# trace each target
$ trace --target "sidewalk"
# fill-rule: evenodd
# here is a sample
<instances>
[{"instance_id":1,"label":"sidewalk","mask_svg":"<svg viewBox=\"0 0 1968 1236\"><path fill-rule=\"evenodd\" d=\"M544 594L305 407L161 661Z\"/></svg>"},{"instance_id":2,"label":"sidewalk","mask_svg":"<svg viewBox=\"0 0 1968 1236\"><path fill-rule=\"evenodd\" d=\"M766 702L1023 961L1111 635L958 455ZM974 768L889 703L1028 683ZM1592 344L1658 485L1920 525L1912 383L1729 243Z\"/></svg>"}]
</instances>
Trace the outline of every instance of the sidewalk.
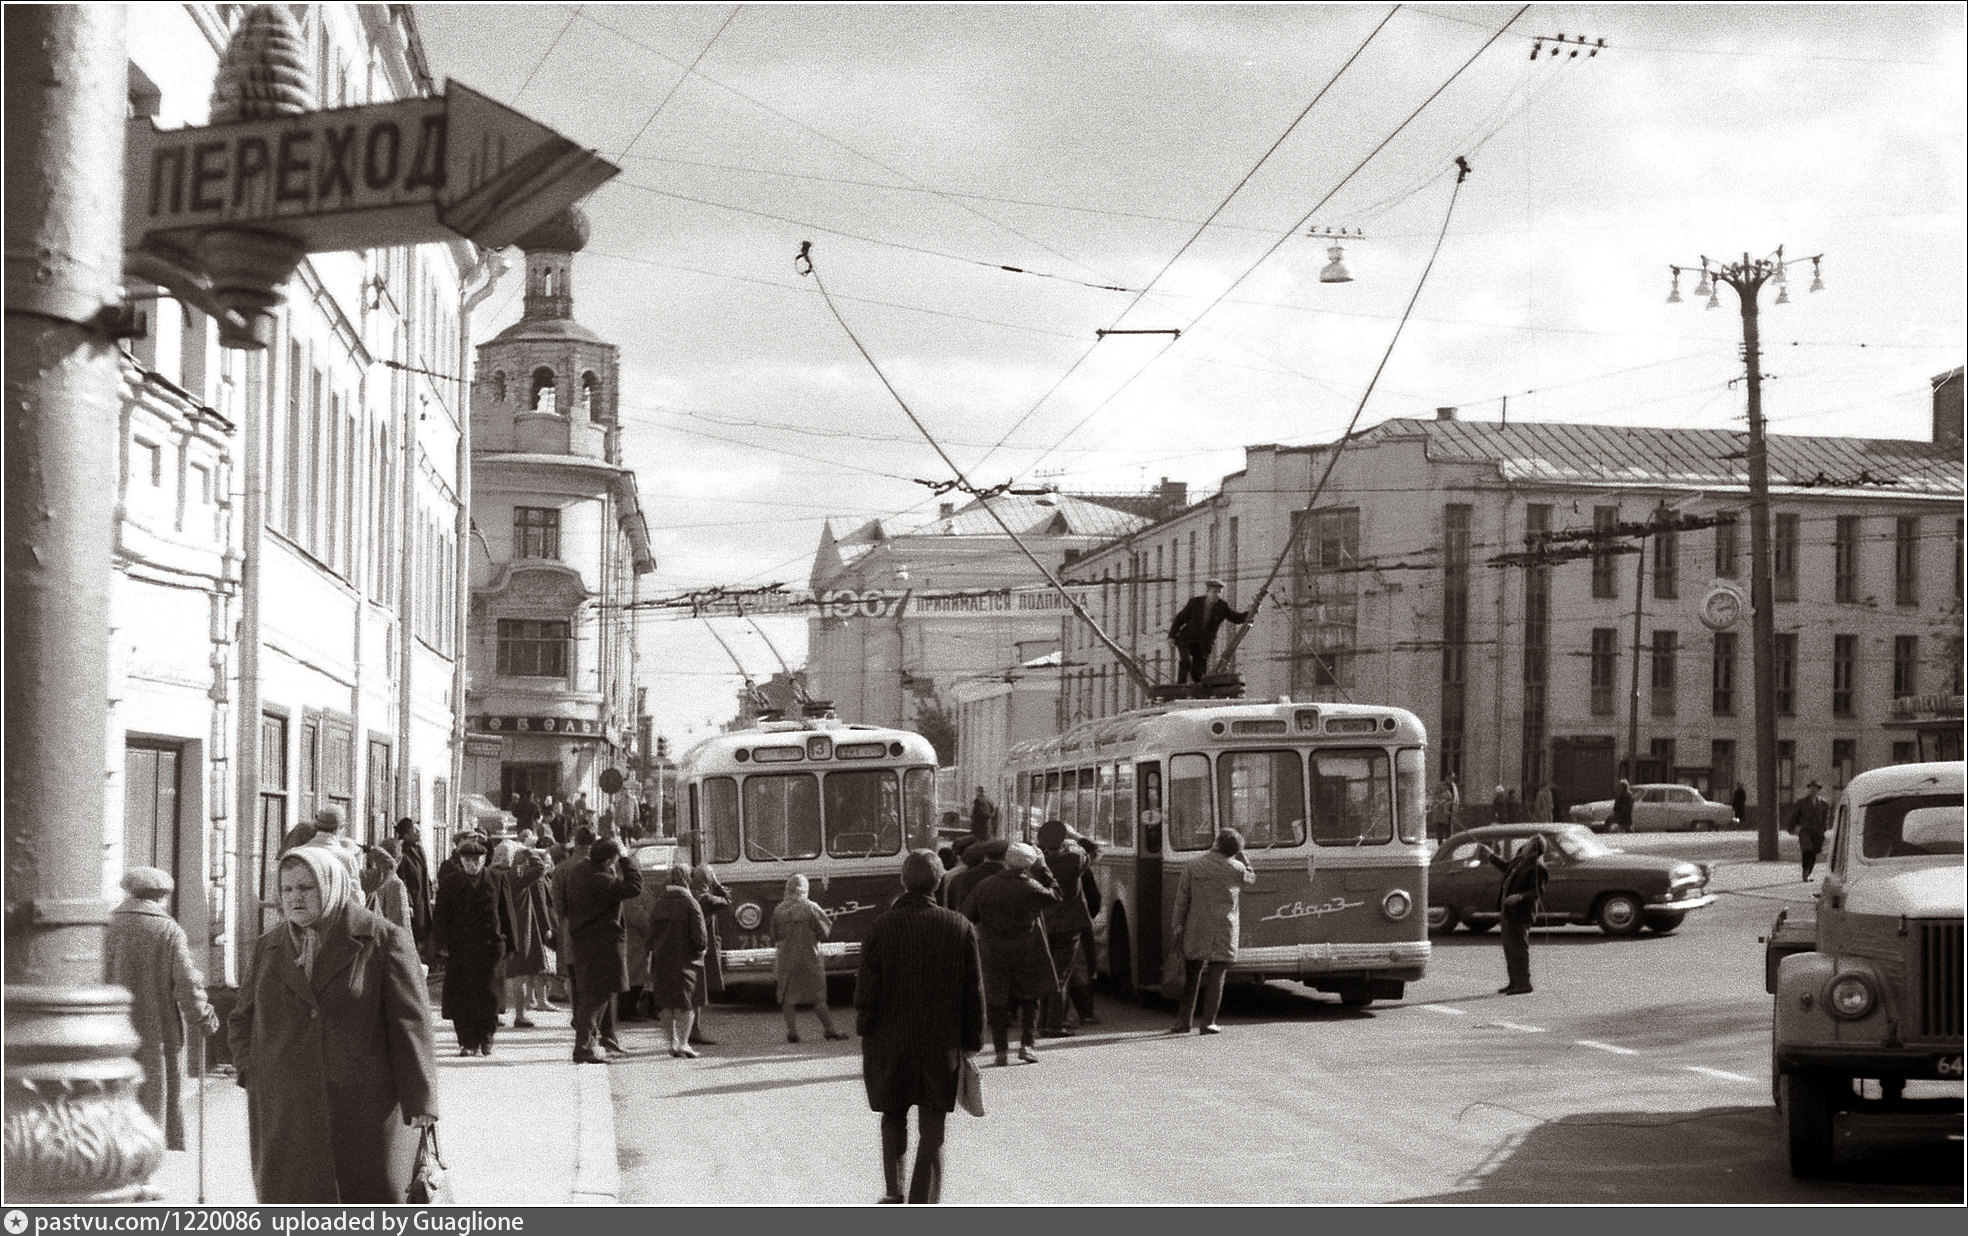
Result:
<instances>
[{"instance_id":1,"label":"sidewalk","mask_svg":"<svg viewBox=\"0 0 1968 1236\"><path fill-rule=\"evenodd\" d=\"M457 1204L464 1206L614 1205L620 1189L608 1068L573 1065L568 1011L533 1014L538 1029L500 1031L491 1057L459 1057L451 1028L433 1013L439 1082L440 1143ZM247 1135L246 1096L229 1075L213 1074L205 1082L206 1204L230 1206L255 1203ZM168 1153L151 1186L163 1193L160 1205L188 1205L197 1202L197 1092L192 1078L183 1101L189 1150Z\"/></svg>"}]
</instances>

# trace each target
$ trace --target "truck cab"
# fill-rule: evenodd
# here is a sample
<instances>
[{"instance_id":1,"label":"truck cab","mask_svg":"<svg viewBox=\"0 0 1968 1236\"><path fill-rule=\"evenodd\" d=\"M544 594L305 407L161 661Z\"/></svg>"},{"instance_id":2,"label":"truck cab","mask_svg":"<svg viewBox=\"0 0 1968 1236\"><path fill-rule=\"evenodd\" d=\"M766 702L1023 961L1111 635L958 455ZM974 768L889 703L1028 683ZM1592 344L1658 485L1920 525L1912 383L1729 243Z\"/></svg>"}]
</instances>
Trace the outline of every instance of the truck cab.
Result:
<instances>
[{"instance_id":1,"label":"truck cab","mask_svg":"<svg viewBox=\"0 0 1968 1236\"><path fill-rule=\"evenodd\" d=\"M1963 1045L1963 763L1895 765L1854 776L1837 805L1827 846L1829 862L1813 916L1781 915L1767 942L1766 975L1774 1002L1772 1075L1788 1138L1791 1170L1801 1178L1829 1174L1839 1136L1854 1136L1853 1117L1878 1116L1930 1122L1939 1136L1961 1137Z\"/></svg>"}]
</instances>

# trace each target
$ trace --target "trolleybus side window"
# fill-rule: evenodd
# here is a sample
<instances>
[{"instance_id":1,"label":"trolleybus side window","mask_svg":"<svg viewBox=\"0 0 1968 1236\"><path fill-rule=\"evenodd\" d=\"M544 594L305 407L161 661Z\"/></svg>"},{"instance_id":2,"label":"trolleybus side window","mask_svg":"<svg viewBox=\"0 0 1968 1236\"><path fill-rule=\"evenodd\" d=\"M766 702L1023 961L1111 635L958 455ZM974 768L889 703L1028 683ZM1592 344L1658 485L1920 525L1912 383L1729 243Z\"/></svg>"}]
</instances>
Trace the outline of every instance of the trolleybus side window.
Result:
<instances>
[{"instance_id":1,"label":"trolleybus side window","mask_svg":"<svg viewBox=\"0 0 1968 1236\"><path fill-rule=\"evenodd\" d=\"M1227 752L1218 757L1220 815L1224 826L1238 829L1251 849L1301 845L1305 839L1305 819L1301 762L1298 752L1292 750Z\"/></svg>"},{"instance_id":2,"label":"trolleybus side window","mask_svg":"<svg viewBox=\"0 0 1968 1236\"><path fill-rule=\"evenodd\" d=\"M1057 770L1046 773L1046 792L1041 817L1041 821L1060 818L1060 789L1061 775Z\"/></svg>"},{"instance_id":3,"label":"trolleybus side window","mask_svg":"<svg viewBox=\"0 0 1968 1236\"><path fill-rule=\"evenodd\" d=\"M1074 828L1081 833L1092 834L1097 829L1096 802L1096 774L1093 768L1083 768L1078 771L1077 816Z\"/></svg>"},{"instance_id":4,"label":"trolleybus side window","mask_svg":"<svg viewBox=\"0 0 1968 1236\"><path fill-rule=\"evenodd\" d=\"M728 777L709 777L702 784L703 817L697 822L703 842L708 848L709 861L719 863L735 861L739 854L738 788L735 779ZM697 797L697 787L692 786L693 805Z\"/></svg>"},{"instance_id":5,"label":"trolleybus side window","mask_svg":"<svg viewBox=\"0 0 1968 1236\"><path fill-rule=\"evenodd\" d=\"M1138 766L1139 810L1144 813L1155 812L1143 826L1141 846L1142 850L1159 854L1163 847L1164 828L1161 815L1163 804L1161 769L1157 761L1144 761Z\"/></svg>"},{"instance_id":6,"label":"trolleybus side window","mask_svg":"<svg viewBox=\"0 0 1968 1236\"><path fill-rule=\"evenodd\" d=\"M1134 829L1135 815L1135 769L1132 763L1123 761L1116 768L1113 817L1114 825L1114 844L1122 848L1133 848L1135 841Z\"/></svg>"},{"instance_id":7,"label":"trolleybus side window","mask_svg":"<svg viewBox=\"0 0 1968 1236\"><path fill-rule=\"evenodd\" d=\"M1094 838L1103 845L1113 845L1115 835L1115 770L1113 765L1108 764L1099 766L1097 773L1099 782L1096 818L1093 833Z\"/></svg>"},{"instance_id":8,"label":"trolleybus side window","mask_svg":"<svg viewBox=\"0 0 1968 1236\"><path fill-rule=\"evenodd\" d=\"M1210 763L1207 756L1194 754L1173 755L1169 761L1167 797L1167 834L1174 849L1192 851L1206 849L1213 844L1216 830L1212 817Z\"/></svg>"},{"instance_id":9,"label":"trolleybus side window","mask_svg":"<svg viewBox=\"0 0 1968 1236\"><path fill-rule=\"evenodd\" d=\"M827 853L833 857L856 858L897 854L901 848L902 834L899 789L895 770L829 771L824 782L824 815Z\"/></svg>"},{"instance_id":10,"label":"trolleybus side window","mask_svg":"<svg viewBox=\"0 0 1968 1236\"><path fill-rule=\"evenodd\" d=\"M743 788L744 824L747 857L758 862L818 857L821 846L820 808L817 780L812 773L756 774L746 779Z\"/></svg>"},{"instance_id":11,"label":"trolleybus side window","mask_svg":"<svg viewBox=\"0 0 1968 1236\"><path fill-rule=\"evenodd\" d=\"M908 848L936 848L940 841L936 829L935 770L928 768L911 768L903 773L903 792Z\"/></svg>"},{"instance_id":12,"label":"trolleybus side window","mask_svg":"<svg viewBox=\"0 0 1968 1236\"><path fill-rule=\"evenodd\" d=\"M1396 820L1398 835L1403 842L1421 842L1426 836L1426 806L1427 796L1424 752L1419 748L1402 748L1397 751L1395 759L1396 789Z\"/></svg>"},{"instance_id":13,"label":"trolleybus side window","mask_svg":"<svg viewBox=\"0 0 1968 1236\"><path fill-rule=\"evenodd\" d=\"M1392 800L1387 753L1382 750L1366 749L1311 751L1312 834L1317 845L1342 846L1389 843L1393 837Z\"/></svg>"}]
</instances>

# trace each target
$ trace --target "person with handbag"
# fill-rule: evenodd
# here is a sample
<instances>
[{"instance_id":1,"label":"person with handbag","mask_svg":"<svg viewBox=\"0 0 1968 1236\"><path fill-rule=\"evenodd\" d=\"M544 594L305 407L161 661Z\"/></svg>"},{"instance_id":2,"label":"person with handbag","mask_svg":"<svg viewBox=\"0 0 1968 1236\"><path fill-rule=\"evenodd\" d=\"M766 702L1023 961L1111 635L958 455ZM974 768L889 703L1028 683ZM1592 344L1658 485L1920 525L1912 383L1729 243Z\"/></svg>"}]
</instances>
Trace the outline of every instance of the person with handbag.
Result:
<instances>
[{"instance_id":1,"label":"person with handbag","mask_svg":"<svg viewBox=\"0 0 1968 1236\"><path fill-rule=\"evenodd\" d=\"M906 1201L932 1204L940 1199L946 1117L956 1107L963 1078L976 1085L976 1073L967 1056L982 1047L985 1001L978 933L966 917L933 904L942 869L932 851L914 850L904 857L901 874L903 894L870 926L862 945L855 997L857 1029L862 1039L863 1080L870 1108L881 1115L884 1203L903 1203L903 1163L907 1149L909 1108L918 1112L918 1148Z\"/></svg>"},{"instance_id":2,"label":"person with handbag","mask_svg":"<svg viewBox=\"0 0 1968 1236\"><path fill-rule=\"evenodd\" d=\"M410 1189L421 1132L437 1122L435 1052L423 972L412 935L363 907L354 873L336 852L306 844L283 855L277 870L281 922L258 939L227 1028L238 1084L247 1091L249 1142L256 1197L261 1203L365 1205L405 1203Z\"/></svg>"}]
</instances>

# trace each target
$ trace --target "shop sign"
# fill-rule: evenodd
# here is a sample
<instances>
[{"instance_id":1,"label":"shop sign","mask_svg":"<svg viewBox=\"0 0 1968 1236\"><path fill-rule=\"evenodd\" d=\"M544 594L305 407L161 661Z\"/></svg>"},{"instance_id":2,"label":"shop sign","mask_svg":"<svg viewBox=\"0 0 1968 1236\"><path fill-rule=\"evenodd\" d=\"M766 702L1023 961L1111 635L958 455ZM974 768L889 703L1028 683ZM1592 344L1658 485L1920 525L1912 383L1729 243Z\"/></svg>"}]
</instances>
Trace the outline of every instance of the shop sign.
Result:
<instances>
[{"instance_id":1,"label":"shop sign","mask_svg":"<svg viewBox=\"0 0 1968 1236\"><path fill-rule=\"evenodd\" d=\"M596 719L544 716L487 716L472 718L472 728L488 733L567 736L600 737L602 733L601 723Z\"/></svg>"}]
</instances>

